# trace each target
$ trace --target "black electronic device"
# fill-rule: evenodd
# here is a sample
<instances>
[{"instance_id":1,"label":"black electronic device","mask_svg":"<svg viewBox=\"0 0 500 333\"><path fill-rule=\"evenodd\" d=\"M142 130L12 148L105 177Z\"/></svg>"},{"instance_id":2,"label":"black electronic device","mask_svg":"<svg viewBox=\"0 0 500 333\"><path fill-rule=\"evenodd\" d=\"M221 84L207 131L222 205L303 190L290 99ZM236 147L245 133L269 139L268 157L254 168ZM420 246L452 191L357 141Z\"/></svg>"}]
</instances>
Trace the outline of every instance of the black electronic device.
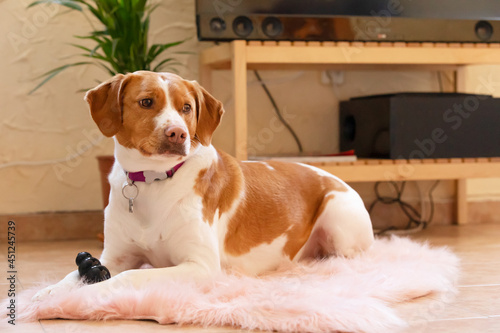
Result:
<instances>
[{"instance_id":1,"label":"black electronic device","mask_svg":"<svg viewBox=\"0 0 500 333\"><path fill-rule=\"evenodd\" d=\"M339 0L196 0L196 13L198 36L199 40L226 41L238 39L253 40L349 41L393 41L416 42L500 42L500 0Z\"/></svg>"},{"instance_id":2,"label":"black electronic device","mask_svg":"<svg viewBox=\"0 0 500 333\"><path fill-rule=\"evenodd\" d=\"M354 149L357 156L363 158L417 159L432 158L463 158L500 157L500 99L485 95L425 93L401 93L390 95L384 95L356 98L340 103L339 121L340 131L340 150L345 151Z\"/></svg>"}]
</instances>

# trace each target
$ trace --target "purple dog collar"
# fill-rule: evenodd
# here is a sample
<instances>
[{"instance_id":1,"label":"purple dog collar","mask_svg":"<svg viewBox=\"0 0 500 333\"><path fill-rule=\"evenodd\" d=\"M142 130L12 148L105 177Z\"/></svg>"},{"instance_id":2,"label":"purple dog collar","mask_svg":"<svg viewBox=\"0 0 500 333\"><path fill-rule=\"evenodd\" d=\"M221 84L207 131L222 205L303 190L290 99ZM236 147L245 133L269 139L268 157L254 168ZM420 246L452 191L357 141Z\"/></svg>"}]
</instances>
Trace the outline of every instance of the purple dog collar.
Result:
<instances>
[{"instance_id":1,"label":"purple dog collar","mask_svg":"<svg viewBox=\"0 0 500 333\"><path fill-rule=\"evenodd\" d=\"M181 162L173 167L173 168L165 172L146 171L132 172L126 172L128 179L133 182L140 182L151 183L173 177L175 173L185 162Z\"/></svg>"}]
</instances>

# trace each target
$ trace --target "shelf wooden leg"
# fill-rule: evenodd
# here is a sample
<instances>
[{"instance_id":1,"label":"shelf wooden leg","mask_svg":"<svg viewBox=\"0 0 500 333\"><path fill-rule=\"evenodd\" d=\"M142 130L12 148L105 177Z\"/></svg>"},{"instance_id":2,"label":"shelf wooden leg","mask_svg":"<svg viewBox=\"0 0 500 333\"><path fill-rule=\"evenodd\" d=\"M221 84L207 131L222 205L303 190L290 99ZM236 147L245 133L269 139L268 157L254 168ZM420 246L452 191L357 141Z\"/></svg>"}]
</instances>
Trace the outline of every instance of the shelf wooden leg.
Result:
<instances>
[{"instance_id":1,"label":"shelf wooden leg","mask_svg":"<svg viewBox=\"0 0 500 333\"><path fill-rule=\"evenodd\" d=\"M246 49L246 41L237 40L232 42L232 66L234 97L235 123L235 154L237 159L244 160L248 159L247 150L247 119L247 72Z\"/></svg>"},{"instance_id":2,"label":"shelf wooden leg","mask_svg":"<svg viewBox=\"0 0 500 333\"><path fill-rule=\"evenodd\" d=\"M467 179L457 179L457 211L456 222L459 226L467 223L468 216L467 197ZM462 66L457 69L456 73L455 88L456 92L460 92L465 93L470 92L471 88L470 76L469 73L468 66Z\"/></svg>"},{"instance_id":3,"label":"shelf wooden leg","mask_svg":"<svg viewBox=\"0 0 500 333\"><path fill-rule=\"evenodd\" d=\"M467 180L465 179L458 179L457 182L457 224L462 225L467 223L468 221L468 217L467 194Z\"/></svg>"},{"instance_id":4,"label":"shelf wooden leg","mask_svg":"<svg viewBox=\"0 0 500 333\"><path fill-rule=\"evenodd\" d=\"M209 65L203 64L200 58L199 73L199 82L208 92L212 93L212 69Z\"/></svg>"}]
</instances>

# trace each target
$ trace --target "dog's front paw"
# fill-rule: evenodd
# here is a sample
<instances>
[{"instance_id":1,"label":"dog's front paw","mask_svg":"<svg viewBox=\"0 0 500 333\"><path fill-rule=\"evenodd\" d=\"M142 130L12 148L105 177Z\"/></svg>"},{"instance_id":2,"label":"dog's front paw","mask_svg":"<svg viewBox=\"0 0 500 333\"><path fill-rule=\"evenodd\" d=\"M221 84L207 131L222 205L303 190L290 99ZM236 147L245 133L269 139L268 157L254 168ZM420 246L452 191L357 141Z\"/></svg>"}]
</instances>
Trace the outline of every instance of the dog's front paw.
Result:
<instances>
[{"instance_id":1,"label":"dog's front paw","mask_svg":"<svg viewBox=\"0 0 500 333\"><path fill-rule=\"evenodd\" d=\"M32 297L31 301L34 302L38 302L43 301L52 296L59 293L63 288L60 285L56 284L47 287L39 291Z\"/></svg>"},{"instance_id":2,"label":"dog's front paw","mask_svg":"<svg viewBox=\"0 0 500 333\"><path fill-rule=\"evenodd\" d=\"M76 262L78 266L78 271L81 278L84 283L88 284L92 284L100 282L109 279L111 276L109 271L106 267L101 264L99 260L93 257L87 252L82 252L77 255Z\"/></svg>"},{"instance_id":3,"label":"dog's front paw","mask_svg":"<svg viewBox=\"0 0 500 333\"><path fill-rule=\"evenodd\" d=\"M37 292L31 299L32 302L39 302L47 298L50 294L53 286L49 286Z\"/></svg>"}]
</instances>

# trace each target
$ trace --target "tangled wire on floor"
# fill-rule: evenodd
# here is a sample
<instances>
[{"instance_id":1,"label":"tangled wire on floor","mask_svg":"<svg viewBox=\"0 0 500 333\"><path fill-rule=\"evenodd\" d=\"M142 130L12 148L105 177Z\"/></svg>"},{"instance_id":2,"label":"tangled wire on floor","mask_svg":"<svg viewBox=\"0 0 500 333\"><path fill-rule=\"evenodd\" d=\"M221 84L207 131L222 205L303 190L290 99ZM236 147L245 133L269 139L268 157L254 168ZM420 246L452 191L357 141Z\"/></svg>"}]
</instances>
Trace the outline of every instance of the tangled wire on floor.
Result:
<instances>
[{"instance_id":1,"label":"tangled wire on floor","mask_svg":"<svg viewBox=\"0 0 500 333\"><path fill-rule=\"evenodd\" d=\"M408 217L409 221L404 229L399 229L395 226L391 226L374 232L377 236L386 233L408 233L423 230L431 223L434 215L435 205L433 197L433 193L440 181L438 180L430 187L428 194L430 205L430 213L427 220L423 215L423 210L418 211L417 209L402 199L403 193L406 187L406 181L401 183L400 187L396 181L386 182L391 185L392 185L396 193L396 196L387 196L381 195L379 187L384 182L376 182L374 188L376 199L373 201L368 210L371 216L371 214L375 206L379 203L387 205L396 204L400 207L404 214Z\"/></svg>"}]
</instances>

